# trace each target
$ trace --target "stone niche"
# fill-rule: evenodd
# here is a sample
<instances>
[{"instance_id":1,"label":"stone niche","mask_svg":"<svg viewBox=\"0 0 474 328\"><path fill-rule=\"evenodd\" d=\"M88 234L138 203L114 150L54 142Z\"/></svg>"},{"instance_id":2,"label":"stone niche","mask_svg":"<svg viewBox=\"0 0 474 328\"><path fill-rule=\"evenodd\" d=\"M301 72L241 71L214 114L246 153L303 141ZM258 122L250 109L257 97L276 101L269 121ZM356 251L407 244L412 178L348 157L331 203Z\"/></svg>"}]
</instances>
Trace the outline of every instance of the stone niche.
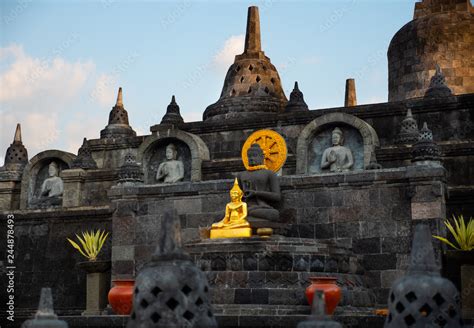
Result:
<instances>
[{"instance_id":1,"label":"stone niche","mask_svg":"<svg viewBox=\"0 0 474 328\"><path fill-rule=\"evenodd\" d=\"M296 170L297 174L307 174L330 173L329 169L325 170L321 170L321 162L324 151L332 146L332 132L337 126L342 132L344 137L343 146L351 150L354 162L351 171L364 170L366 166L370 163L371 157L374 152L375 148L379 146L379 140L376 132L368 123L354 116L343 113L331 113L317 118L309 123L303 130L298 138L297 145L297 157Z\"/></svg>"},{"instance_id":2,"label":"stone niche","mask_svg":"<svg viewBox=\"0 0 474 328\"><path fill-rule=\"evenodd\" d=\"M209 151L206 145L202 139L195 135L173 128L169 129L157 129L153 135L147 138L138 149L137 161L142 164L144 173L144 180L146 184L151 184L164 183L156 180L157 171L160 164L166 161L166 149L169 144L173 144L177 150L176 160L182 161L184 169L184 178L180 181L200 181L202 176L201 167L203 160L209 160Z\"/></svg>"},{"instance_id":3,"label":"stone niche","mask_svg":"<svg viewBox=\"0 0 474 328\"><path fill-rule=\"evenodd\" d=\"M21 209L35 208L42 207L38 204L34 204L40 194L42 185L49 175L49 165L53 162L57 163L58 170L58 176L61 176L61 172L70 168L72 162L76 156L74 154L57 150L48 150L38 154L31 159L25 167L22 179L20 205Z\"/></svg>"}]
</instances>

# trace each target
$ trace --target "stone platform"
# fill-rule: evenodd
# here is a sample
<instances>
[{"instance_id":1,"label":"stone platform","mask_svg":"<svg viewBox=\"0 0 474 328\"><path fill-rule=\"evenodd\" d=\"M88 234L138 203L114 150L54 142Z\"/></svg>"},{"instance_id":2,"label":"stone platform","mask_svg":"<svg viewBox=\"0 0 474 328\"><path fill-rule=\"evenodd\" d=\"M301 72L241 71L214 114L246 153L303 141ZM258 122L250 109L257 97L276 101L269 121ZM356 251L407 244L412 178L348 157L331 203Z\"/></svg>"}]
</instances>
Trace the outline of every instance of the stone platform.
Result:
<instances>
[{"instance_id":1,"label":"stone platform","mask_svg":"<svg viewBox=\"0 0 474 328\"><path fill-rule=\"evenodd\" d=\"M192 257L194 261L207 275L211 290L211 300L217 314L226 315L254 316L278 315L300 315L309 314L309 308L304 292L312 276L333 276L337 278L338 284L342 289L342 299L340 305L343 307L349 304L355 308L372 306L376 303L375 296L368 287L368 283L363 275L364 270L360 264L361 257L353 254L350 249L340 246L333 242L319 242L312 239L273 236L268 239L257 237L237 239L215 240L209 239L185 244L185 249Z\"/></svg>"}]
</instances>

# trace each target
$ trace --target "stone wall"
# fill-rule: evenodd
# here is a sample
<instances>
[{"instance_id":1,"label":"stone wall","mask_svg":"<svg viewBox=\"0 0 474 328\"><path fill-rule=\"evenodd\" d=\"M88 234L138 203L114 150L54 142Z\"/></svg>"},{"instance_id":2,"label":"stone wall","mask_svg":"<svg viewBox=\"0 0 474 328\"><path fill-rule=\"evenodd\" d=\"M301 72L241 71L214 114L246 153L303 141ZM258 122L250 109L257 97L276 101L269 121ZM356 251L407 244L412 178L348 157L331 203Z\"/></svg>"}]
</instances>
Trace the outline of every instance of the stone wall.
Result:
<instances>
[{"instance_id":1,"label":"stone wall","mask_svg":"<svg viewBox=\"0 0 474 328\"><path fill-rule=\"evenodd\" d=\"M111 227L111 210L107 207L98 207L63 211L16 211L9 213L3 211L0 215L0 233L6 237L6 214L13 214L15 218L15 300L17 317L28 315L37 309L41 287L52 287L55 312L59 314L80 314L85 308L86 274L76 267L77 263L86 260L67 242L66 238L76 239L74 235L79 234L83 231L100 228L110 232L109 240L105 244L99 259L110 259L112 234ZM0 249L0 257L2 262L0 284L6 286L5 266L6 252L6 242L2 242ZM5 314L6 294L1 292L1 309L0 322Z\"/></svg>"},{"instance_id":2,"label":"stone wall","mask_svg":"<svg viewBox=\"0 0 474 328\"><path fill-rule=\"evenodd\" d=\"M388 290L394 279L402 274L406 268L412 236L412 227L416 222L429 221L435 234L444 234L441 222L445 215L445 169L425 166L413 166L396 169L308 176L289 176L281 178L283 201L280 209L282 224L286 229L287 236L332 242L348 248L361 257L365 273L370 279L379 303L385 303ZM112 278L127 278L134 276L151 255L156 245L163 208L172 207L177 210L183 231L183 244L200 239L200 228L208 227L223 216L225 205L228 201L228 192L232 185L231 179L196 183L181 183L169 186L146 186L123 188L113 188L110 194L117 209L113 218L114 239L112 249Z\"/></svg>"}]
</instances>

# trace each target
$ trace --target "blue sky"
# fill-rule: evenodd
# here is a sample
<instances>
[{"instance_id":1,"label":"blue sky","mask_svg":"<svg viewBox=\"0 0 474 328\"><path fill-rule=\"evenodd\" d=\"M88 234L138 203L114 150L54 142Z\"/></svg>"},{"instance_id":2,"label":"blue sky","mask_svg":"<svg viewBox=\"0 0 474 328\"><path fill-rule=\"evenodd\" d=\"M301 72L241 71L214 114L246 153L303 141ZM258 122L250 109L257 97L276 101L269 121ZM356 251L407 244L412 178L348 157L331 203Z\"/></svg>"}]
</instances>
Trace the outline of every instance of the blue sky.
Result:
<instances>
[{"instance_id":1,"label":"blue sky","mask_svg":"<svg viewBox=\"0 0 474 328\"><path fill-rule=\"evenodd\" d=\"M113 0L79 1L5 0L0 3L1 18L0 39L0 164L13 136L16 122L22 123L23 140L31 157L40 151L48 149L60 149L76 153L83 137L98 138L101 129L107 124L108 114L114 104L118 87L123 86L124 102L132 127L140 134L149 134L149 126L159 123L174 93L186 122L200 120L206 107L218 99L227 69L236 54L242 51L248 5L259 5L263 49L278 69L287 97L297 79L311 110L343 105L345 78L355 77L359 104L385 102L387 98L387 63L386 54L390 40L397 30L412 19L415 0L385 1L378 0L316 1L275 1L271 0L245 1L117 1Z\"/></svg>"}]
</instances>

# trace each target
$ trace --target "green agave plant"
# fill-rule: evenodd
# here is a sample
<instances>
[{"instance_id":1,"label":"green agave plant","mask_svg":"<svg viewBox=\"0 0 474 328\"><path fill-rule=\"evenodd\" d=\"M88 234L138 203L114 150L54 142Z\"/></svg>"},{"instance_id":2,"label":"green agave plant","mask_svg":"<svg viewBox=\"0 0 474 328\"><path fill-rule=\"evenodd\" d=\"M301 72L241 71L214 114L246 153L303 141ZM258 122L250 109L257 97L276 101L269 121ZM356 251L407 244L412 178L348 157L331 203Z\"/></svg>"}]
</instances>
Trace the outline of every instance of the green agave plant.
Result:
<instances>
[{"instance_id":1,"label":"green agave plant","mask_svg":"<svg viewBox=\"0 0 474 328\"><path fill-rule=\"evenodd\" d=\"M459 250L470 251L474 249L474 221L471 217L468 223L466 226L463 215L461 215L457 218L453 215L454 226L447 220L444 221L444 223L449 230L458 245L454 244L445 238L440 236L432 236L435 238L445 243L455 249Z\"/></svg>"},{"instance_id":2,"label":"green agave plant","mask_svg":"<svg viewBox=\"0 0 474 328\"><path fill-rule=\"evenodd\" d=\"M86 232L82 232L82 238L76 234L77 239L78 239L82 246L82 248L75 242L67 237L67 239L74 248L76 249L85 257L90 261L95 261L108 235L109 234L104 232L99 229L95 232L94 231Z\"/></svg>"}]
</instances>

